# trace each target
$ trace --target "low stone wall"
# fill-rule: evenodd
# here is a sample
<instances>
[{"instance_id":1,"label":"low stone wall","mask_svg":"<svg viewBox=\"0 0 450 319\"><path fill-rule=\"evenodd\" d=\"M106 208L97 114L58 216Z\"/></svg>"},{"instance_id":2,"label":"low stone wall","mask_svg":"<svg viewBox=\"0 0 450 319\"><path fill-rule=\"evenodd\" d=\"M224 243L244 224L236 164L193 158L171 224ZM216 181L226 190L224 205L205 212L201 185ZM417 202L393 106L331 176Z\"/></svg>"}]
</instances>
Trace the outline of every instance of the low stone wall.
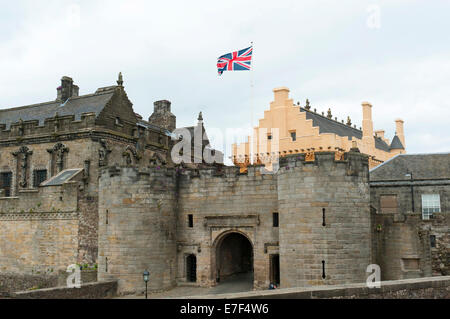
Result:
<instances>
[{"instance_id":1,"label":"low stone wall","mask_svg":"<svg viewBox=\"0 0 450 319\"><path fill-rule=\"evenodd\" d=\"M36 289L48 288L57 286L58 280L58 275L33 275L1 273L0 276L0 295L7 295L16 291L20 291L27 290L35 288Z\"/></svg>"},{"instance_id":2,"label":"low stone wall","mask_svg":"<svg viewBox=\"0 0 450 319\"><path fill-rule=\"evenodd\" d=\"M304 288L292 288L276 290L257 291L217 295L197 296L186 297L181 299L450 299L450 276L444 276L440 277L434 277L389 281L383 281L380 288L368 288L365 283L361 284L354 284L327 286Z\"/></svg>"},{"instance_id":3,"label":"low stone wall","mask_svg":"<svg viewBox=\"0 0 450 319\"><path fill-rule=\"evenodd\" d=\"M19 299L102 299L114 297L117 293L117 281L107 281L103 282L98 282L82 284L80 288L75 288L61 287L42 289L38 290L17 292L10 295L10 298Z\"/></svg>"}]
</instances>

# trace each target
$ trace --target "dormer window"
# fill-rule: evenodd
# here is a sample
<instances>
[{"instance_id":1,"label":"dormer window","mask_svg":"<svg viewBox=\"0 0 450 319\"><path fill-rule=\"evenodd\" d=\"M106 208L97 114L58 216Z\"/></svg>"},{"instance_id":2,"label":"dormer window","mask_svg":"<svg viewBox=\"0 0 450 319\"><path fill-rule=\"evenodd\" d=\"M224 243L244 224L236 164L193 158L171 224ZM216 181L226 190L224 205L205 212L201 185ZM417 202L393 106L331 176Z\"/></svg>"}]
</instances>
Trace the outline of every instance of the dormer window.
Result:
<instances>
[{"instance_id":1,"label":"dormer window","mask_svg":"<svg viewBox=\"0 0 450 319\"><path fill-rule=\"evenodd\" d=\"M119 126L122 126L122 122L119 117L116 117L115 120L115 124Z\"/></svg>"}]
</instances>

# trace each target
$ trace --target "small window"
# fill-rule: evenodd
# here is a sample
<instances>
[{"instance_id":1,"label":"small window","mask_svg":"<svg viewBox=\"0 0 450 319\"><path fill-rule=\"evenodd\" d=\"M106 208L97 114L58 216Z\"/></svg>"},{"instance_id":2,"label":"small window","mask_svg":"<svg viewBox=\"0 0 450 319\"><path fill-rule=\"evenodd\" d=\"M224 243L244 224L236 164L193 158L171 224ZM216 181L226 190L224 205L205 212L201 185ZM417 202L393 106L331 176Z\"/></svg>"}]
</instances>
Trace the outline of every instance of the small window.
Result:
<instances>
[{"instance_id":1,"label":"small window","mask_svg":"<svg viewBox=\"0 0 450 319\"><path fill-rule=\"evenodd\" d=\"M34 171L33 182L33 187L35 188L39 186L40 184L46 180L47 180L47 170L36 170Z\"/></svg>"},{"instance_id":2,"label":"small window","mask_svg":"<svg viewBox=\"0 0 450 319\"><path fill-rule=\"evenodd\" d=\"M292 141L296 141L296 131L292 131L291 133L290 131Z\"/></svg>"},{"instance_id":3,"label":"small window","mask_svg":"<svg viewBox=\"0 0 450 319\"><path fill-rule=\"evenodd\" d=\"M272 140L272 134L268 134L268 140Z\"/></svg>"},{"instance_id":4,"label":"small window","mask_svg":"<svg viewBox=\"0 0 450 319\"><path fill-rule=\"evenodd\" d=\"M120 126L121 124L122 126L122 123L119 117L116 117L115 120L115 124Z\"/></svg>"},{"instance_id":5,"label":"small window","mask_svg":"<svg viewBox=\"0 0 450 319\"><path fill-rule=\"evenodd\" d=\"M430 235L430 244L431 248L435 248L436 246L436 236L434 235Z\"/></svg>"},{"instance_id":6,"label":"small window","mask_svg":"<svg viewBox=\"0 0 450 319\"><path fill-rule=\"evenodd\" d=\"M273 213L273 227L279 227L279 213Z\"/></svg>"},{"instance_id":7,"label":"small window","mask_svg":"<svg viewBox=\"0 0 450 319\"><path fill-rule=\"evenodd\" d=\"M0 190L1 188L4 192L3 196L6 197L10 197L11 195L11 190L12 176L12 172L6 172L0 174Z\"/></svg>"},{"instance_id":8,"label":"small window","mask_svg":"<svg viewBox=\"0 0 450 319\"><path fill-rule=\"evenodd\" d=\"M423 194L422 197L422 218L425 220L429 220L433 213L437 213L441 211L440 204L440 195L438 194Z\"/></svg>"},{"instance_id":9,"label":"small window","mask_svg":"<svg viewBox=\"0 0 450 319\"><path fill-rule=\"evenodd\" d=\"M193 228L193 216L194 215L190 214L188 216L188 226L189 228Z\"/></svg>"}]
</instances>

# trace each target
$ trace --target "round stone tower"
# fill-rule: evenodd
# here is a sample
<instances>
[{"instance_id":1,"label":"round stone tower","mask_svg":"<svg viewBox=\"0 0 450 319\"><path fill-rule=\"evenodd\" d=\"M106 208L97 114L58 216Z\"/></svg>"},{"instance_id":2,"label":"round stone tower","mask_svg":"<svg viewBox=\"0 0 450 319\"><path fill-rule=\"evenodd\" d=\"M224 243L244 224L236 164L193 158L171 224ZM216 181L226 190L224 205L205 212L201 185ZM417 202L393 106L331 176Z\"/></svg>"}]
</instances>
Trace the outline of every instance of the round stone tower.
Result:
<instances>
[{"instance_id":1,"label":"round stone tower","mask_svg":"<svg viewBox=\"0 0 450 319\"><path fill-rule=\"evenodd\" d=\"M151 273L148 285L149 291L154 291L167 289L175 286L176 270L176 225L175 170L162 168L140 169L129 167L111 167L103 169L99 182L99 239L98 280L118 279L118 286L119 294L132 293L142 293L145 289L145 284L143 280L143 273L146 269Z\"/></svg>"},{"instance_id":2,"label":"round stone tower","mask_svg":"<svg viewBox=\"0 0 450 319\"><path fill-rule=\"evenodd\" d=\"M368 174L368 161L367 156L354 151L341 156L332 152L324 152L306 155L291 155L281 159L278 178L280 257L281 287L286 288L319 285L329 285L360 282L366 282L366 268L371 262L369 194Z\"/></svg>"}]
</instances>

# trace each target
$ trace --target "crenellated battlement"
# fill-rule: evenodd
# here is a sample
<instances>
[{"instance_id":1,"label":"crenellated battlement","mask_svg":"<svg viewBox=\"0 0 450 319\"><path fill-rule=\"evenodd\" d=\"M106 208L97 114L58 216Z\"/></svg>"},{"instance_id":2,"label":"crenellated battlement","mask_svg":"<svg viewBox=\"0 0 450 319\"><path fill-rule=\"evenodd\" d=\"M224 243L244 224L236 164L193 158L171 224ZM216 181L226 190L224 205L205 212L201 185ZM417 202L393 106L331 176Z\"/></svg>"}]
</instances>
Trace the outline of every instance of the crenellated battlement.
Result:
<instances>
[{"instance_id":1,"label":"crenellated battlement","mask_svg":"<svg viewBox=\"0 0 450 319\"><path fill-rule=\"evenodd\" d=\"M67 132L72 132L81 131L85 129L95 127L95 113L83 113L78 121L74 115L60 116L56 115L53 117L44 119L42 126L39 120L23 121L20 120L11 125L9 129L7 129L5 124L0 124L0 140L9 140L14 139L19 140L44 136L48 135L59 134Z\"/></svg>"}]
</instances>

